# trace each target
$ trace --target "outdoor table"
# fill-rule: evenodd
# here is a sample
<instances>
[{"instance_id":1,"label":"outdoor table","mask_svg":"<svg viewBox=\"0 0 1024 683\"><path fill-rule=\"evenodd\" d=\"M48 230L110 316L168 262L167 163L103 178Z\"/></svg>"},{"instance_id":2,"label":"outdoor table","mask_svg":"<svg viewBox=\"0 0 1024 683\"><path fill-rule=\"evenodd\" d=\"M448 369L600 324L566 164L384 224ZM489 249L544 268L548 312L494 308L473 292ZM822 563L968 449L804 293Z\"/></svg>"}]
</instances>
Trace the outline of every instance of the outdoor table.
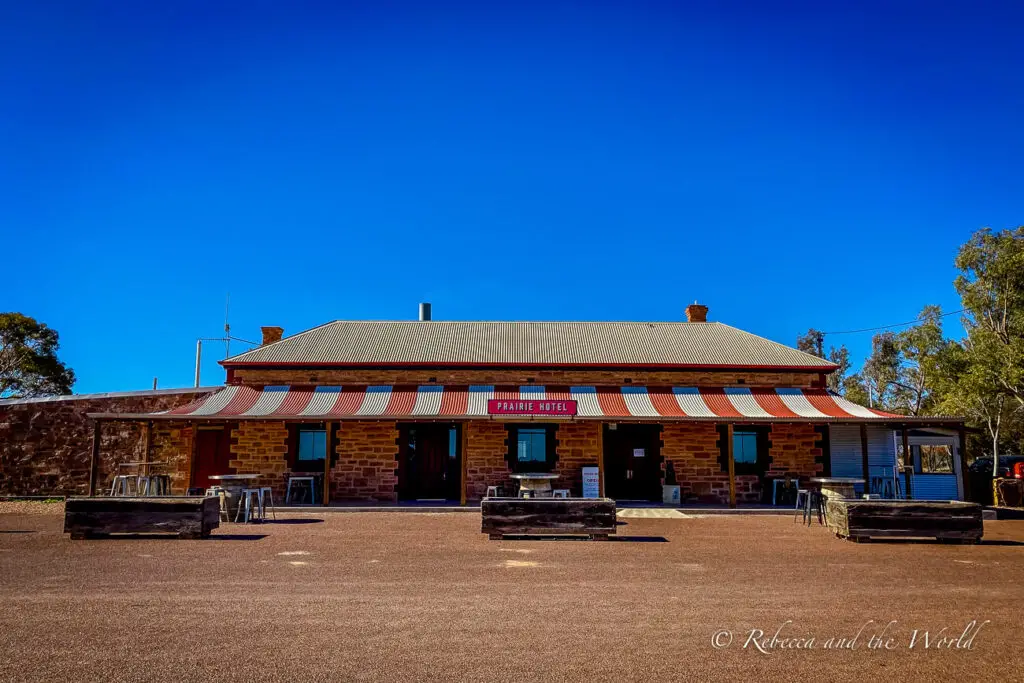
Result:
<instances>
[{"instance_id":1,"label":"outdoor table","mask_svg":"<svg viewBox=\"0 0 1024 683\"><path fill-rule=\"evenodd\" d=\"M142 495L140 483L142 478L152 476L151 468L155 466L161 466L170 464L164 461L151 462L145 461L129 461L116 464L115 482L111 489L111 495L114 495L117 484L116 480L118 476L135 477L135 495ZM169 488L169 476L164 484ZM134 469L134 472L128 473L124 471Z\"/></svg>"},{"instance_id":2,"label":"outdoor table","mask_svg":"<svg viewBox=\"0 0 1024 683\"><path fill-rule=\"evenodd\" d=\"M560 477L558 474L546 473L517 473L511 475L511 478L519 480L520 484L520 491L529 491L531 496L540 497L548 497L552 495L551 481Z\"/></svg>"},{"instance_id":3,"label":"outdoor table","mask_svg":"<svg viewBox=\"0 0 1024 683\"><path fill-rule=\"evenodd\" d=\"M820 485L821 492L826 501L831 500L851 499L855 497L855 485L865 483L864 478L840 477L815 477L810 479L810 482Z\"/></svg>"},{"instance_id":4,"label":"outdoor table","mask_svg":"<svg viewBox=\"0 0 1024 683\"><path fill-rule=\"evenodd\" d=\"M219 482L222 489L224 489L225 501L225 506L228 513L228 521L233 521L236 517L239 505L241 501L241 493L243 489L249 487L252 480L256 479L261 475L253 474L225 474L223 475L212 475L208 477L211 480L215 480Z\"/></svg>"}]
</instances>

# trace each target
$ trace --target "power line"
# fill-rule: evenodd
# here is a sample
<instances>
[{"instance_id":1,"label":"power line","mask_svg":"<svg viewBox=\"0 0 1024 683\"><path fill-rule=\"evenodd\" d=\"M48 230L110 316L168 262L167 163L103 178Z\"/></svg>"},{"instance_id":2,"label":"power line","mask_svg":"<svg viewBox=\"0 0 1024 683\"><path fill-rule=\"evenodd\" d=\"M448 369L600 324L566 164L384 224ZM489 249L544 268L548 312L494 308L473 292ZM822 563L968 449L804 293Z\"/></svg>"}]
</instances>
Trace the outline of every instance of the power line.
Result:
<instances>
[{"instance_id":1,"label":"power line","mask_svg":"<svg viewBox=\"0 0 1024 683\"><path fill-rule=\"evenodd\" d=\"M829 332L823 332L822 335L835 335L861 333L884 330L896 327L900 327L914 324L929 319L927 318L919 318L911 321L870 328L843 331ZM960 309L942 314L937 317L945 317L963 312L967 309Z\"/></svg>"}]
</instances>

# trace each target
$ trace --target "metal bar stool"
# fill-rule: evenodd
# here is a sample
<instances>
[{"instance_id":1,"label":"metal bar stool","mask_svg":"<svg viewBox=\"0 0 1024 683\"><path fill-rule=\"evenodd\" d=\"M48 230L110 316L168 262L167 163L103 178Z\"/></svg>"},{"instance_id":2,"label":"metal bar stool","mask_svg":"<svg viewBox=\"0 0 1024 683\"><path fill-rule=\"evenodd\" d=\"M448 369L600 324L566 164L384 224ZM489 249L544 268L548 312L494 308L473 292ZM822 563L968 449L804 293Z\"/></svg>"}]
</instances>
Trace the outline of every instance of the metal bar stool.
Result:
<instances>
[{"instance_id":1,"label":"metal bar stool","mask_svg":"<svg viewBox=\"0 0 1024 683\"><path fill-rule=\"evenodd\" d=\"M311 504L316 504L315 487L315 477L311 476L294 476L289 478L286 493L286 504L291 504L292 489L293 483L298 484L308 484L310 495Z\"/></svg>"},{"instance_id":2,"label":"metal bar stool","mask_svg":"<svg viewBox=\"0 0 1024 683\"><path fill-rule=\"evenodd\" d=\"M268 497L269 499L273 517L276 521L276 508L274 504L272 487L269 486L259 487L259 498L260 514L262 519L266 520L266 504Z\"/></svg>"},{"instance_id":3,"label":"metal bar stool","mask_svg":"<svg viewBox=\"0 0 1024 683\"><path fill-rule=\"evenodd\" d=\"M260 520L260 489L256 488L243 488L240 496L239 504L234 522L238 522L244 508L244 523L249 523L252 519Z\"/></svg>"},{"instance_id":4,"label":"metal bar stool","mask_svg":"<svg viewBox=\"0 0 1024 683\"><path fill-rule=\"evenodd\" d=\"M138 486L138 477L135 475L117 475L114 479L110 494L111 496L126 497L137 495L139 491Z\"/></svg>"}]
</instances>

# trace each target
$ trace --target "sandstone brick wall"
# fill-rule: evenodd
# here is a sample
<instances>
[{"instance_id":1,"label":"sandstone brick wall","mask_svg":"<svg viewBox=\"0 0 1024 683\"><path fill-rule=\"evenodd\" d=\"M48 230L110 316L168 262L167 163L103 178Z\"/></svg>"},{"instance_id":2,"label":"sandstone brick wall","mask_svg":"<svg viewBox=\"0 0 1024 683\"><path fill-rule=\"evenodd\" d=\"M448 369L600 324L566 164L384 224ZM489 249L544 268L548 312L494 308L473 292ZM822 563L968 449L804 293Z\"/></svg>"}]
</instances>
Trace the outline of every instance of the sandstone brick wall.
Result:
<instances>
[{"instance_id":1,"label":"sandstone brick wall","mask_svg":"<svg viewBox=\"0 0 1024 683\"><path fill-rule=\"evenodd\" d=\"M796 475L804 479L814 476L820 476L824 469L823 460L823 451L819 444L821 436L812 424L773 424L770 437L771 441L770 451L771 461L768 475L782 475L789 474Z\"/></svg>"},{"instance_id":2,"label":"sandstone brick wall","mask_svg":"<svg viewBox=\"0 0 1024 683\"><path fill-rule=\"evenodd\" d=\"M86 413L142 413L166 410L187 404L211 392L209 388L88 395L0 402L0 495L86 495L88 489L93 423ZM104 422L101 429L101 448L98 466L98 490L109 487L116 463L145 459L145 424L140 422Z\"/></svg>"},{"instance_id":3,"label":"sandstone brick wall","mask_svg":"<svg viewBox=\"0 0 1024 683\"><path fill-rule=\"evenodd\" d=\"M152 428L149 458L151 462L169 462L168 469L171 478L171 492L175 495L183 495L190 485L192 462L194 428L191 423L175 421L156 422Z\"/></svg>"},{"instance_id":4,"label":"sandstone brick wall","mask_svg":"<svg viewBox=\"0 0 1024 683\"><path fill-rule=\"evenodd\" d=\"M556 453L558 457L554 471L562 477L552 483L554 488L568 488L572 496L582 496L582 466L598 466L601 456L602 440L601 436L602 424L598 422L561 423L557 431Z\"/></svg>"},{"instance_id":5,"label":"sandstone brick wall","mask_svg":"<svg viewBox=\"0 0 1024 683\"><path fill-rule=\"evenodd\" d=\"M719 433L714 423L683 424L679 423L668 423L663 426L661 454L665 462L672 462L681 491L681 498L703 502L728 503L729 499L728 473L722 467L720 462Z\"/></svg>"},{"instance_id":6,"label":"sandstone brick wall","mask_svg":"<svg viewBox=\"0 0 1024 683\"><path fill-rule=\"evenodd\" d=\"M511 472L506 457L508 450L507 440L508 434L504 424L496 422L465 422L466 443L465 447L467 500L478 500L483 498L489 485L502 486L506 492L514 491L513 481L510 477Z\"/></svg>"},{"instance_id":7,"label":"sandstone brick wall","mask_svg":"<svg viewBox=\"0 0 1024 683\"><path fill-rule=\"evenodd\" d=\"M806 387L821 386L821 374L812 372L677 371L498 369L449 370L437 369L397 369L393 370L339 369L269 369L252 368L231 370L231 384L318 384L333 385L362 384L366 385L423 384L431 383L461 385L479 384L510 385L576 385L619 386L630 383L638 385L665 386L691 386Z\"/></svg>"},{"instance_id":8,"label":"sandstone brick wall","mask_svg":"<svg viewBox=\"0 0 1024 683\"><path fill-rule=\"evenodd\" d=\"M287 477L290 472L287 461L288 435L287 423L280 421L267 422L241 421L231 433L230 451L232 458L228 463L236 472L260 474L259 478L249 484L254 487L272 486L275 503L284 501Z\"/></svg>"},{"instance_id":9,"label":"sandstone brick wall","mask_svg":"<svg viewBox=\"0 0 1024 683\"><path fill-rule=\"evenodd\" d=\"M369 421L365 422L347 421L340 425L336 446L337 459L331 470L331 500L397 501L398 433L396 421Z\"/></svg>"}]
</instances>

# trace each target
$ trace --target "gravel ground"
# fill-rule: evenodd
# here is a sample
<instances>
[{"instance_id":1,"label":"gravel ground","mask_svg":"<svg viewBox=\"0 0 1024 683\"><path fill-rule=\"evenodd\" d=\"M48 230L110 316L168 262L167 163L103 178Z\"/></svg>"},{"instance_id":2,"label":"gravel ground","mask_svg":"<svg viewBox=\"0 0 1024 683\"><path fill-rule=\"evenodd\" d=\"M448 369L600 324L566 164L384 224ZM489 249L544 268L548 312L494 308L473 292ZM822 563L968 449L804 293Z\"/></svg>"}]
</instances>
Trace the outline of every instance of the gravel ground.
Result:
<instances>
[{"instance_id":1,"label":"gravel ground","mask_svg":"<svg viewBox=\"0 0 1024 683\"><path fill-rule=\"evenodd\" d=\"M986 542L976 547L929 543L848 543L836 539L823 529L800 527L784 515L622 520L619 542L486 540L476 514L291 513L263 526L224 525L208 540L189 541L157 538L72 541L61 533L61 506L50 504L28 512L19 504L0 504L0 680L403 680L737 680L864 679L876 674L898 680L1022 680L1019 652L1024 592L1024 521L986 522ZM960 639L960 648L936 649L936 632L944 628L956 641L971 620L988 621L972 639ZM879 647L871 648L870 637L894 619ZM751 629L764 630L761 653L749 639ZM808 649L783 649L812 636ZM837 648L837 638L854 638L849 648ZM908 647L914 628L919 630L915 648ZM930 648L924 649L923 630L930 631ZM773 648L768 639L783 626Z\"/></svg>"}]
</instances>

